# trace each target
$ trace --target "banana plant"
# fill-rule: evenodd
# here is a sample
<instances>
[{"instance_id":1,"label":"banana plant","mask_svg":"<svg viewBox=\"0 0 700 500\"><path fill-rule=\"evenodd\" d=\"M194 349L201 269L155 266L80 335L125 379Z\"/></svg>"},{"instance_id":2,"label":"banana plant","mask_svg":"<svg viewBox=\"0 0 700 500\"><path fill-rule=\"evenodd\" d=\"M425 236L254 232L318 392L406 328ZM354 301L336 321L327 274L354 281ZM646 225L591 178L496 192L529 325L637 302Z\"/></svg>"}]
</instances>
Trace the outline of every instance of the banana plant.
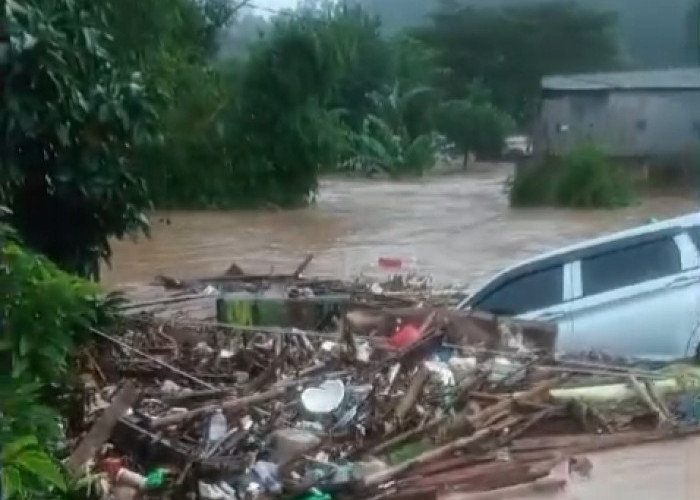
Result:
<instances>
[{"instance_id":1,"label":"banana plant","mask_svg":"<svg viewBox=\"0 0 700 500\"><path fill-rule=\"evenodd\" d=\"M398 82L381 93L374 93L370 96L374 104L375 112L365 117L360 132L356 134L354 142L354 153L364 171L379 170L392 177L398 177L408 175L421 175L433 165L436 151L436 137L432 132L416 133L417 128L409 126L409 111L416 110L416 106L425 105L434 93L434 90L428 87L417 87L402 93Z\"/></svg>"}]
</instances>

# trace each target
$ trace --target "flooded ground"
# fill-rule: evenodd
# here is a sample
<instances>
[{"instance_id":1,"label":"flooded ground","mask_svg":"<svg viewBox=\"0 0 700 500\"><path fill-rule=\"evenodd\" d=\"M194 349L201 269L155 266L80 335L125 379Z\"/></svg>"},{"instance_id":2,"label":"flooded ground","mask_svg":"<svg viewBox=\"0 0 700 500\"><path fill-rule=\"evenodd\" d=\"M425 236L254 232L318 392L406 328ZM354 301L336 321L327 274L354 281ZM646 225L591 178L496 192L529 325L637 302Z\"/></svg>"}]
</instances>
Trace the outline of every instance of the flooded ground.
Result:
<instances>
[{"instance_id":1,"label":"flooded ground","mask_svg":"<svg viewBox=\"0 0 700 500\"><path fill-rule=\"evenodd\" d=\"M316 255L308 274L353 275L375 264L379 256L396 256L416 260L419 267L431 273L438 283L470 282L520 258L591 236L643 222L650 217L663 217L693 210L698 201L689 198L655 197L623 211L582 211L545 209L509 210L504 189L508 169L498 167L467 176L440 177L410 182L328 180L323 182L317 207L302 210L278 212L172 212L156 214L153 218L153 238L137 243L121 242L116 245L113 268L105 272L105 281L111 286L148 280L158 273L186 277L219 274L235 261L245 270L267 272L271 264L279 271L292 268L310 251Z\"/></svg>"},{"instance_id":2,"label":"flooded ground","mask_svg":"<svg viewBox=\"0 0 700 500\"><path fill-rule=\"evenodd\" d=\"M379 181L327 180L322 183L318 206L309 209L287 212L212 213L174 212L156 214L153 218L153 238L138 243L120 242L115 247L113 268L105 273L105 281L111 286L148 281L157 273L186 277L219 274L234 261L248 271L269 271L271 264L278 271L293 269L308 251L317 255L307 274L350 276L370 268L380 256L415 258L420 269L431 272L437 283L472 282L518 259L574 241L643 222L650 217L666 217L695 209L698 200L670 197L654 197L628 209L616 211L509 210L503 185L508 172L501 167L464 176L444 177L401 183ZM614 500L625 497L641 500L697 500L700 494L700 439L625 449L591 456L595 467L592 481L576 483L569 491L555 497L562 500Z\"/></svg>"},{"instance_id":3,"label":"flooded ground","mask_svg":"<svg viewBox=\"0 0 700 500\"><path fill-rule=\"evenodd\" d=\"M697 500L700 495L700 439L687 439L682 441L639 446L588 455L593 464L591 478L587 480L575 479L567 490L553 495L528 498L536 500L622 500L626 498L637 500ZM525 500L525 498L511 500Z\"/></svg>"}]
</instances>

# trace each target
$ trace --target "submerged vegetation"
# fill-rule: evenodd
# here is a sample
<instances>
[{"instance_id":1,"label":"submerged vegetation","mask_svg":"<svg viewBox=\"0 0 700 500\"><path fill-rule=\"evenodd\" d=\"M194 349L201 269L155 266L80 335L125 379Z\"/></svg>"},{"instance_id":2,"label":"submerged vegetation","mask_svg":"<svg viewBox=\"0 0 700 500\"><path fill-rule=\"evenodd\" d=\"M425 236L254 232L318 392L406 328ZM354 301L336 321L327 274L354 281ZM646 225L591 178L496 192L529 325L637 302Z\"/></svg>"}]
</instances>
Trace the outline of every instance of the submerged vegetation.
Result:
<instances>
[{"instance_id":1,"label":"submerged vegetation","mask_svg":"<svg viewBox=\"0 0 700 500\"><path fill-rule=\"evenodd\" d=\"M576 208L613 208L629 205L634 199L633 182L625 170L607 159L604 153L592 146L582 146L563 157L548 157L538 164L519 169L514 177L510 190L510 201L513 206L536 206L549 205Z\"/></svg>"}]
</instances>

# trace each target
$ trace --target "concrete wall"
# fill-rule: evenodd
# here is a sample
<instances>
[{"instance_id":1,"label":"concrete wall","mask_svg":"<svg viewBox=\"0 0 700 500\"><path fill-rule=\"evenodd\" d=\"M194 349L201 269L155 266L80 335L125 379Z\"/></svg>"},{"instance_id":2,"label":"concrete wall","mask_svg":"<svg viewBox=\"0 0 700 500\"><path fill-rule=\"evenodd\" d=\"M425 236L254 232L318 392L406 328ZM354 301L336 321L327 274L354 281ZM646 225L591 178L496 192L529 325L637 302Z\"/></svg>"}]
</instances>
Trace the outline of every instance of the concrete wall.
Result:
<instances>
[{"instance_id":1,"label":"concrete wall","mask_svg":"<svg viewBox=\"0 0 700 500\"><path fill-rule=\"evenodd\" d=\"M700 145L700 90L686 91L665 91L570 92L543 97L539 119L533 137L535 154L549 153L554 154L564 154L583 143L595 144L612 156L631 158L694 156Z\"/></svg>"}]
</instances>

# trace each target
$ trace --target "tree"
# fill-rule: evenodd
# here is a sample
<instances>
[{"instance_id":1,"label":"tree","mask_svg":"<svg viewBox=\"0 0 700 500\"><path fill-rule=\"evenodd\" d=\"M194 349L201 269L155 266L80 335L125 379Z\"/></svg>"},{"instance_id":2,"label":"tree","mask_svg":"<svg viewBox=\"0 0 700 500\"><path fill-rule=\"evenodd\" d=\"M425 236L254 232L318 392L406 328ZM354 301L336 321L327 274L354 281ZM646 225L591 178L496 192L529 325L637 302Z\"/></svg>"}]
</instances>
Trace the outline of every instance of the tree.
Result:
<instances>
[{"instance_id":1,"label":"tree","mask_svg":"<svg viewBox=\"0 0 700 500\"><path fill-rule=\"evenodd\" d=\"M231 187L241 203L250 205L271 204L284 207L297 206L308 203L317 187L319 168L337 159L339 116L327 107L342 73L342 47L332 27L323 18L286 16L277 20L265 39L254 45L249 57L241 71L238 91L241 97L229 111L225 132L230 170L236 185Z\"/></svg>"},{"instance_id":2,"label":"tree","mask_svg":"<svg viewBox=\"0 0 700 500\"><path fill-rule=\"evenodd\" d=\"M351 6L341 3L326 8L320 17L335 45L340 57L341 73L329 102L329 107L344 109L344 121L354 130L359 129L365 116L369 113L373 105L370 94L381 89L393 80L395 73L394 49L389 41L382 36L379 18L370 16L358 6Z\"/></svg>"},{"instance_id":3,"label":"tree","mask_svg":"<svg viewBox=\"0 0 700 500\"><path fill-rule=\"evenodd\" d=\"M618 60L618 46L615 29L616 18L613 14L582 7L574 3L552 2L532 5L497 8L469 8L458 6L444 7L433 14L429 25L417 30L416 36L439 52L439 66L449 69L439 83L448 98L459 99L466 97L475 82L491 90L494 104L522 122L532 116L539 91L540 79L545 74L604 70L616 67Z\"/></svg>"},{"instance_id":4,"label":"tree","mask_svg":"<svg viewBox=\"0 0 700 500\"><path fill-rule=\"evenodd\" d=\"M439 54L436 50L420 40L412 36L408 33L403 33L394 39L394 48L396 60L396 78L402 87L423 86L433 86L443 71L438 65L438 60Z\"/></svg>"},{"instance_id":5,"label":"tree","mask_svg":"<svg viewBox=\"0 0 700 500\"><path fill-rule=\"evenodd\" d=\"M86 276L98 278L98 260L110 258L110 238L147 230L148 226L144 212L150 205L145 183L128 165L135 147L151 138L156 115L148 98L142 74L122 72L107 48L105 4L86 0L24 1L7 0L5 4L11 47L7 63L0 128L4 141L4 156L0 165L0 202L11 209L11 221L27 245L49 257L64 269Z\"/></svg>"},{"instance_id":6,"label":"tree","mask_svg":"<svg viewBox=\"0 0 700 500\"><path fill-rule=\"evenodd\" d=\"M159 118L158 128L162 141L151 142L137 149L134 155L134 167L146 181L152 199L158 207L208 207L224 206L233 194L219 189L230 172L227 166L221 130L221 114L231 99L233 88L225 90L221 76L212 63L219 51L222 31L227 28L241 3L235 3L224 0L119 0L109 10L108 23L112 40L110 45L118 65L143 74L152 99L156 104ZM201 174L203 169L209 173L205 178Z\"/></svg>"},{"instance_id":7,"label":"tree","mask_svg":"<svg viewBox=\"0 0 700 500\"><path fill-rule=\"evenodd\" d=\"M697 23L694 19L691 32L693 48L688 52L686 33L683 28L686 11L697 7L697 0L647 0L642 2L630 0L574 0L585 8L614 12L619 17L618 30L622 52L629 57L629 66L647 68L670 67L693 65L698 62L697 45ZM385 31L394 32L424 24L430 13L439 8L447 0L357 0L369 13L380 15ZM542 3L542 0L451 0L454 4L476 8L501 8L508 5L531 6ZM573 0L559 0L560 3L571 3Z\"/></svg>"},{"instance_id":8,"label":"tree","mask_svg":"<svg viewBox=\"0 0 700 500\"><path fill-rule=\"evenodd\" d=\"M500 154L506 134L514 128L513 120L505 113L496 108L487 100L472 99L455 100L442 103L438 116L438 128L442 134L455 144L464 156L464 167L466 167L469 153L484 157L495 157Z\"/></svg>"},{"instance_id":9,"label":"tree","mask_svg":"<svg viewBox=\"0 0 700 500\"><path fill-rule=\"evenodd\" d=\"M305 202L316 188L318 170L335 163L347 143L347 126L359 128L370 104L369 93L380 88L393 74L393 55L391 44L380 37L375 21L357 9L343 5L317 5L313 4L269 22L263 36L251 44L247 56L224 60L183 49L170 51L167 81L176 81L178 87L158 86L173 104L161 109L163 142L140 151L138 164L147 180L157 206L221 208L269 205L296 206ZM184 59L180 56L191 52L196 55ZM227 53L227 47L221 47L218 54ZM179 25L170 23L177 35ZM177 0L176 4L193 0ZM162 35L167 41L174 37Z\"/></svg>"}]
</instances>

